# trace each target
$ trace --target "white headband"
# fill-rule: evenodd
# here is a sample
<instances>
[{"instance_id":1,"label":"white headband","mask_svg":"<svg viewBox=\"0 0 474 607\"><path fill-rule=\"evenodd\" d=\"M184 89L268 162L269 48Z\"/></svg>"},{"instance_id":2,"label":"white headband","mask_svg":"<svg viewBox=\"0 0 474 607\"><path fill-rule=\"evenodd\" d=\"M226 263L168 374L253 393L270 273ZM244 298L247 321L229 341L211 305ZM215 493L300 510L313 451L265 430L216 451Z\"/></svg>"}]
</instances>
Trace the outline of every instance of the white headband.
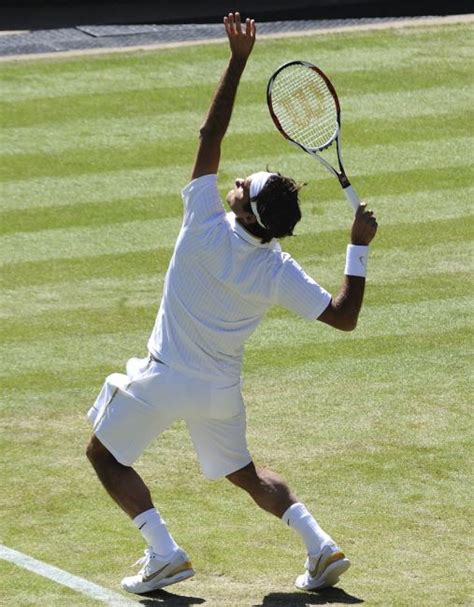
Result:
<instances>
[{"instance_id":1,"label":"white headband","mask_svg":"<svg viewBox=\"0 0 474 607\"><path fill-rule=\"evenodd\" d=\"M257 202L255 200L262 190L270 177L275 174L264 171L259 172L255 173L250 176L251 181L250 186L250 203L252 211L256 218L259 225L265 229L267 229L262 221L258 212L257 206Z\"/></svg>"}]
</instances>

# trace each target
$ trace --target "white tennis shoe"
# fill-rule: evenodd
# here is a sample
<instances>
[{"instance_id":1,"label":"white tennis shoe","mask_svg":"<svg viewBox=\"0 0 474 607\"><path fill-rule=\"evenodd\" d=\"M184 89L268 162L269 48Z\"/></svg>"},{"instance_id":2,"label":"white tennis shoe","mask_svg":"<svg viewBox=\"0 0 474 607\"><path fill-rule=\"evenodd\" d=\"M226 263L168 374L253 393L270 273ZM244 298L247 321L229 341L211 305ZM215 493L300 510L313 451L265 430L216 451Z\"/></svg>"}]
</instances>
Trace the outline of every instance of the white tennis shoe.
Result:
<instances>
[{"instance_id":1,"label":"white tennis shoe","mask_svg":"<svg viewBox=\"0 0 474 607\"><path fill-rule=\"evenodd\" d=\"M148 547L145 551L145 556L138 560L134 565L143 565L141 569L137 575L126 577L122 580L121 584L122 588L128 592L139 594L149 592L184 580L193 576L194 571L187 555L184 550L178 549L165 559L153 552L152 548Z\"/></svg>"},{"instance_id":2,"label":"white tennis shoe","mask_svg":"<svg viewBox=\"0 0 474 607\"><path fill-rule=\"evenodd\" d=\"M317 590L329 587L335 585L339 580L339 576L347 570L350 566L350 562L340 548L334 544L329 544L324 547L319 555L308 555L305 565L306 570L304 574L298 576L295 582L295 586L301 590Z\"/></svg>"}]
</instances>

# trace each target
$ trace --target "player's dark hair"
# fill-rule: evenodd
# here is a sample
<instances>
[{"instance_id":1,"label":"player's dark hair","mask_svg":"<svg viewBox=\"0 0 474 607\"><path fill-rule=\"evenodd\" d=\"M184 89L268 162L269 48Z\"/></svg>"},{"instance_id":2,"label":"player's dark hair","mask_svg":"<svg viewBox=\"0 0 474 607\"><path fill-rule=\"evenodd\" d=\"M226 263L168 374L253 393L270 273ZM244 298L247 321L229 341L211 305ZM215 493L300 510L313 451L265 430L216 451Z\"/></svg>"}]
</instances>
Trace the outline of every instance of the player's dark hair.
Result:
<instances>
[{"instance_id":1,"label":"player's dark hair","mask_svg":"<svg viewBox=\"0 0 474 607\"><path fill-rule=\"evenodd\" d=\"M302 217L299 204L298 193L302 186L297 184L293 179L283 176L279 172L270 177L261 191L255 199L260 218L266 229L263 228L257 224L256 228L260 228L261 233L258 234L262 243L268 242L273 238L282 238L293 235L293 230Z\"/></svg>"}]
</instances>

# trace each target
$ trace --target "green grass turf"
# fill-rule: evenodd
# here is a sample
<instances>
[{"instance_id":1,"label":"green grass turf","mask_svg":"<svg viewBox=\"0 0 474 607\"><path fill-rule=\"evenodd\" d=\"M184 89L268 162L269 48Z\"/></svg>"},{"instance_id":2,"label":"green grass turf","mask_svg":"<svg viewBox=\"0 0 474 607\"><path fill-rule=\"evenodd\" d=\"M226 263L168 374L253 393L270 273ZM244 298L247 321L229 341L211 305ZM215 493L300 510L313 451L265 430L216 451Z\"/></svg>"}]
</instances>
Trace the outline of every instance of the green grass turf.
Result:
<instances>
[{"instance_id":1,"label":"green grass turf","mask_svg":"<svg viewBox=\"0 0 474 607\"><path fill-rule=\"evenodd\" d=\"M333 292L340 284L351 217L337 183L314 161L285 142L274 129L265 106L265 82L275 67L287 60L300 57L320 65L334 81L342 103L345 162L355 187L377 212L381 229L372 248L365 305L356 332L344 335L318 323L307 323L276 307L249 342L246 355L244 392L248 407L249 443L256 460L280 471L354 562L338 589L319 594L296 593L292 585L304 562L304 551L297 537L223 480L212 484L201 477L184 425L176 425L150 447L138 464L177 540L190 551L198 576L143 604L204 605L211 607L302 607L306 605L363 603L368 606L465 605L469 604L470 500L470 366L472 323L472 143L469 133L472 122L472 30L467 26L448 26L259 41L245 73L224 150L219 182L223 195L235 177L269 166L309 183L302 193L303 222L285 246L316 279ZM2 280L2 432L1 541L6 545L117 591L119 580L143 549L141 538L100 487L83 454L90 430L84 416L108 372L121 371L128 356L144 354L180 220L180 190L189 177L199 127L227 56L224 44L150 52L3 64L0 114L4 129L1 152L2 204L0 213ZM96 605L100 603L2 561L1 603L7 605Z\"/></svg>"}]
</instances>

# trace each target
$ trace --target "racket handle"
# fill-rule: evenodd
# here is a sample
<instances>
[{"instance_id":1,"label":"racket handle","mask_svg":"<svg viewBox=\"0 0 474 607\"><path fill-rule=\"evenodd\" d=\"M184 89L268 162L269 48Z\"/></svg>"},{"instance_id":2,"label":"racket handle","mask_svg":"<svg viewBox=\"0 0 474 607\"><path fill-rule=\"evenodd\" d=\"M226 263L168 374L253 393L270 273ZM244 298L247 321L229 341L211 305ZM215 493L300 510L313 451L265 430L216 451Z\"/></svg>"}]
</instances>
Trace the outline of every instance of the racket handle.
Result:
<instances>
[{"instance_id":1,"label":"racket handle","mask_svg":"<svg viewBox=\"0 0 474 607\"><path fill-rule=\"evenodd\" d=\"M349 186L343 188L344 193L349 203L354 210L355 211L357 211L361 201L355 191L351 185L347 185Z\"/></svg>"}]
</instances>

